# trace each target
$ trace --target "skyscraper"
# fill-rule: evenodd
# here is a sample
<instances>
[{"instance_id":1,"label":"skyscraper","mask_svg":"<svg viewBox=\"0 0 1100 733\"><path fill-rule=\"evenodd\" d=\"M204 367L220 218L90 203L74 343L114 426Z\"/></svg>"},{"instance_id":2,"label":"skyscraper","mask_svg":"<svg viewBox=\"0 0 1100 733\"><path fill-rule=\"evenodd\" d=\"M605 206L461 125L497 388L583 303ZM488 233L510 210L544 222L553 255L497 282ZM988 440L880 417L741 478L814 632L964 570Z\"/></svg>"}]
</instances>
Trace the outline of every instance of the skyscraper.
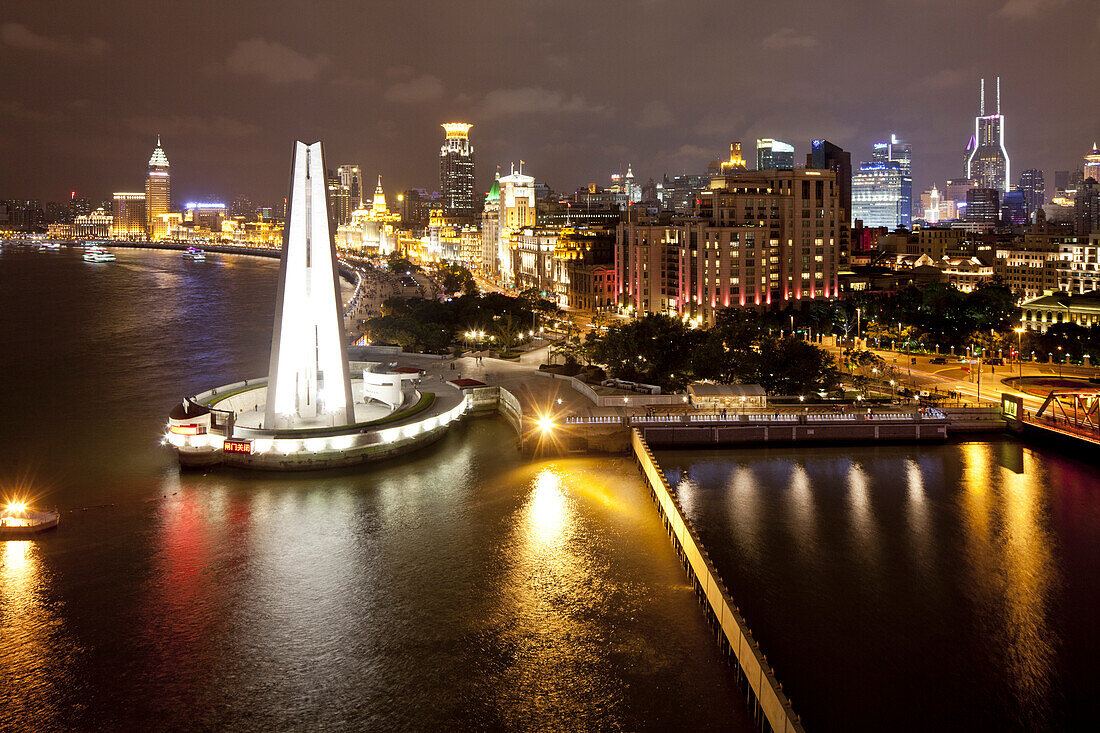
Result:
<instances>
[{"instance_id":1,"label":"skyscraper","mask_svg":"<svg viewBox=\"0 0 1100 733\"><path fill-rule=\"evenodd\" d=\"M836 175L839 208L838 217L838 236L839 250L845 257L850 250L851 241L852 207L852 170L850 153L826 140L816 139L811 141L811 152L807 154L806 167L815 170L832 170Z\"/></svg>"},{"instance_id":2,"label":"skyscraper","mask_svg":"<svg viewBox=\"0 0 1100 733\"><path fill-rule=\"evenodd\" d=\"M1083 180L1087 181L1090 177L1100 183L1100 149L1094 141L1093 149L1084 156L1083 176Z\"/></svg>"},{"instance_id":3,"label":"skyscraper","mask_svg":"<svg viewBox=\"0 0 1100 733\"><path fill-rule=\"evenodd\" d=\"M500 178L498 182L500 190L499 205L499 237L498 260L500 280L510 286L515 282L515 265L512 254L515 248L515 241L520 230L535 226L537 210L534 178L522 173L522 161L518 172L513 168L509 175Z\"/></svg>"},{"instance_id":4,"label":"skyscraper","mask_svg":"<svg viewBox=\"0 0 1100 733\"><path fill-rule=\"evenodd\" d=\"M332 217L333 229L337 226L346 224L350 221L353 208L351 204L350 186L343 184L341 174L335 174L330 170L326 170L326 184L331 207L330 213Z\"/></svg>"},{"instance_id":5,"label":"skyscraper","mask_svg":"<svg viewBox=\"0 0 1100 733\"><path fill-rule=\"evenodd\" d=\"M363 194L360 167L354 164L345 164L338 167L337 173L341 186L347 189L349 200L349 210L354 211L363 207Z\"/></svg>"},{"instance_id":6,"label":"skyscraper","mask_svg":"<svg viewBox=\"0 0 1100 733\"><path fill-rule=\"evenodd\" d=\"M852 217L863 221L865 227L885 226L892 229L898 227L910 227L912 223L911 145L899 140L892 134L888 142L876 142L873 147L872 160L861 164L858 172L852 176Z\"/></svg>"},{"instance_id":7,"label":"skyscraper","mask_svg":"<svg viewBox=\"0 0 1100 733\"><path fill-rule=\"evenodd\" d=\"M1001 198L1000 206L1001 210L1001 222L1007 225L1021 226L1026 224L1028 220L1028 214L1026 196L1024 192L1020 190L1012 190L1004 194Z\"/></svg>"},{"instance_id":8,"label":"skyscraper","mask_svg":"<svg viewBox=\"0 0 1100 733\"><path fill-rule=\"evenodd\" d=\"M157 144L148 163L148 169L145 188L146 233L150 239L161 239L168 235L162 216L170 213L170 185L169 162L161 145L160 139L158 134Z\"/></svg>"},{"instance_id":9,"label":"skyscraper","mask_svg":"<svg viewBox=\"0 0 1100 733\"><path fill-rule=\"evenodd\" d=\"M1061 194L1070 188L1070 171L1066 170L1056 170L1054 180L1056 193Z\"/></svg>"},{"instance_id":10,"label":"skyscraper","mask_svg":"<svg viewBox=\"0 0 1100 733\"><path fill-rule=\"evenodd\" d=\"M757 139L756 143L757 155L757 170L792 170L794 166L794 146L775 139L767 138L765 139Z\"/></svg>"},{"instance_id":11,"label":"skyscraper","mask_svg":"<svg viewBox=\"0 0 1100 733\"><path fill-rule=\"evenodd\" d=\"M981 81L980 92L980 114L975 119L975 128L974 137L977 144L972 150L967 161L967 177L975 179L980 187L995 189L1003 193L1009 190L1010 170L1010 163L1004 143L1004 118L1000 111L1000 80L997 76L996 87L996 114L985 115L985 100L984 77Z\"/></svg>"},{"instance_id":12,"label":"skyscraper","mask_svg":"<svg viewBox=\"0 0 1100 733\"><path fill-rule=\"evenodd\" d=\"M979 223L994 224L1000 220L1000 201L999 190L994 188L979 188L968 189L966 196L966 208L965 221L973 223Z\"/></svg>"},{"instance_id":13,"label":"skyscraper","mask_svg":"<svg viewBox=\"0 0 1100 733\"><path fill-rule=\"evenodd\" d=\"M1027 169L1022 172L1020 177L1019 188L1023 193L1028 214L1033 214L1046 202L1044 177L1042 169Z\"/></svg>"},{"instance_id":14,"label":"skyscraper","mask_svg":"<svg viewBox=\"0 0 1100 733\"><path fill-rule=\"evenodd\" d=\"M146 214L146 199L144 193L136 192L117 192L113 194L112 207L113 220L111 232L111 236L118 239L142 239L147 237L148 220Z\"/></svg>"},{"instance_id":15,"label":"skyscraper","mask_svg":"<svg viewBox=\"0 0 1100 733\"><path fill-rule=\"evenodd\" d=\"M474 194L475 188L474 149L469 140L468 133L473 124L461 123L448 123L441 125L445 131L445 139L440 152L440 191L442 199L444 217L472 217L475 210Z\"/></svg>"}]
</instances>

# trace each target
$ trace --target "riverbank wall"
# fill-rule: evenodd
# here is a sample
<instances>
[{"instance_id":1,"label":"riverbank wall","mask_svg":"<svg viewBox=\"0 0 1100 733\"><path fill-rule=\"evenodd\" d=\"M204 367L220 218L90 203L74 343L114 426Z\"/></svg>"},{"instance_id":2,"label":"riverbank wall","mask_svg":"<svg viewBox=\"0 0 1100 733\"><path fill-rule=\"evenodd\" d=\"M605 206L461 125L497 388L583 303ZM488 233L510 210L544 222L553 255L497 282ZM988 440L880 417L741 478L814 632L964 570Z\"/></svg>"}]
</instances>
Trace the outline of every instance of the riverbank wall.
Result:
<instances>
[{"instance_id":1,"label":"riverbank wall","mask_svg":"<svg viewBox=\"0 0 1100 733\"><path fill-rule=\"evenodd\" d=\"M650 445L673 448L820 443L848 444L874 442L940 442L963 435L1004 432L1005 422L996 407L903 412L861 413L766 413L724 414L681 412L665 415L569 415L555 429L557 440L549 444L566 453L620 453L628 451L631 445L631 430L637 429Z\"/></svg>"},{"instance_id":2,"label":"riverbank wall","mask_svg":"<svg viewBox=\"0 0 1100 733\"><path fill-rule=\"evenodd\" d=\"M716 634L723 653L737 672L757 721L776 733L803 731L802 725L774 672L732 599L690 521L684 513L639 429L633 428L631 432L631 444L634 456L679 557L706 612L709 625Z\"/></svg>"}]
</instances>

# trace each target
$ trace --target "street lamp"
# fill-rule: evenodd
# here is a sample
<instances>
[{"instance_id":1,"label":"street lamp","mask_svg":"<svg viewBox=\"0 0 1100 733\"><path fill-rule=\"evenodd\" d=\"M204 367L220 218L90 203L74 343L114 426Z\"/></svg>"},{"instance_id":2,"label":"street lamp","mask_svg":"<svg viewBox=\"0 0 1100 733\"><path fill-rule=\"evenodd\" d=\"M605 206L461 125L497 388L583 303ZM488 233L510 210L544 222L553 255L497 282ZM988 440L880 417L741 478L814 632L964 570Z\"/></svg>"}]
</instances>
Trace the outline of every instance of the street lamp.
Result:
<instances>
[{"instance_id":1,"label":"street lamp","mask_svg":"<svg viewBox=\"0 0 1100 733\"><path fill-rule=\"evenodd\" d=\"M1022 378L1022 333L1026 330L1022 327L1013 328L1018 337L1017 361L1018 363L1018 375L1021 380Z\"/></svg>"}]
</instances>

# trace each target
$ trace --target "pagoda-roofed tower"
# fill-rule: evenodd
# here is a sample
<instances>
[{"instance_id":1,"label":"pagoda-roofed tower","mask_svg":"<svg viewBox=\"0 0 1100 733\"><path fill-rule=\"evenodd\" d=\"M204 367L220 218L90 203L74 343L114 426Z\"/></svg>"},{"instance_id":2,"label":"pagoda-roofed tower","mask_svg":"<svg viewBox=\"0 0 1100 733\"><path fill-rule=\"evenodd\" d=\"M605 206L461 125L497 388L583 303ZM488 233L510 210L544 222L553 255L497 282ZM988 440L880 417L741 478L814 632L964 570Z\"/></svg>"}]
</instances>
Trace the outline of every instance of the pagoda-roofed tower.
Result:
<instances>
[{"instance_id":1,"label":"pagoda-roofed tower","mask_svg":"<svg viewBox=\"0 0 1100 733\"><path fill-rule=\"evenodd\" d=\"M148 163L148 169L146 181L146 222L147 234L150 239L161 239L167 236L166 222L162 217L170 212L170 183L169 162L161 145L161 141L158 134L156 145Z\"/></svg>"},{"instance_id":2,"label":"pagoda-roofed tower","mask_svg":"<svg viewBox=\"0 0 1100 733\"><path fill-rule=\"evenodd\" d=\"M385 197L382 185L382 174L379 173L372 203L372 212L376 214L384 214L388 211Z\"/></svg>"}]
</instances>

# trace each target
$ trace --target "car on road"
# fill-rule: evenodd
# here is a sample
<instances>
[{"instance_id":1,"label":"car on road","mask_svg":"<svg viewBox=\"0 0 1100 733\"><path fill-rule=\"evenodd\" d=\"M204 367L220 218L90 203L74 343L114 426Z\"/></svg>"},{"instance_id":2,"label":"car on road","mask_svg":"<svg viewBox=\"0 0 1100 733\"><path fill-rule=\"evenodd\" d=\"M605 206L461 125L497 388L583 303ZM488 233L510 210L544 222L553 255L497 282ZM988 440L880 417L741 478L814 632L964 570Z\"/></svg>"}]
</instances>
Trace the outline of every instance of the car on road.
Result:
<instances>
[{"instance_id":1,"label":"car on road","mask_svg":"<svg viewBox=\"0 0 1100 733\"><path fill-rule=\"evenodd\" d=\"M1003 358L996 357L994 358L990 358L986 360L986 363L993 366L1003 366L1004 362Z\"/></svg>"},{"instance_id":2,"label":"car on road","mask_svg":"<svg viewBox=\"0 0 1100 733\"><path fill-rule=\"evenodd\" d=\"M947 358L940 356L930 358L929 363L932 364L947 364Z\"/></svg>"}]
</instances>

